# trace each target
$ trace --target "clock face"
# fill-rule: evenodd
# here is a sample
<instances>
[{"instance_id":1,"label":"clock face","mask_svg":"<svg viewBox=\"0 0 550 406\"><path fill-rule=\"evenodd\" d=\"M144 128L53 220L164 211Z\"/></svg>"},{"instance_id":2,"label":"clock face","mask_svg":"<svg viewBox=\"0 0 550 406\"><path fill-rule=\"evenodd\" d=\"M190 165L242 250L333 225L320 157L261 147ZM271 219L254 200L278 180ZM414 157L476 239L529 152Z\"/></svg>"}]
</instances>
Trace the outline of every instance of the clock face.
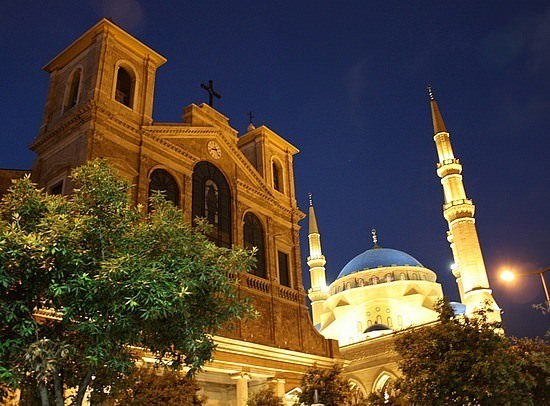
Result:
<instances>
[{"instance_id":1,"label":"clock face","mask_svg":"<svg viewBox=\"0 0 550 406\"><path fill-rule=\"evenodd\" d=\"M209 154L215 159L219 159L221 156L221 148L217 142L215 141L209 141L207 146Z\"/></svg>"}]
</instances>

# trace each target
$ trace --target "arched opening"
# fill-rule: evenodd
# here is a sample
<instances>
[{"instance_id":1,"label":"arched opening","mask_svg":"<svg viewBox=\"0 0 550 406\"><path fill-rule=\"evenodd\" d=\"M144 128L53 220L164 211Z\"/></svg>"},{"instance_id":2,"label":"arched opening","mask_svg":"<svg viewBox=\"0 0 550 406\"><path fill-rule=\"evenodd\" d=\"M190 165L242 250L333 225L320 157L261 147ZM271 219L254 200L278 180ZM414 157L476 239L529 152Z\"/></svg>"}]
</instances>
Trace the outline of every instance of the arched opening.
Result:
<instances>
[{"instance_id":1,"label":"arched opening","mask_svg":"<svg viewBox=\"0 0 550 406\"><path fill-rule=\"evenodd\" d=\"M390 373L386 372L382 372L378 377L375 382L373 386L373 392L377 392L383 395L384 398L387 402L393 390L393 384L396 378Z\"/></svg>"},{"instance_id":2,"label":"arched opening","mask_svg":"<svg viewBox=\"0 0 550 406\"><path fill-rule=\"evenodd\" d=\"M252 213L248 212L244 218L244 227L243 231L244 237L244 248L249 249L256 248L255 259L256 257L256 263L252 272L255 275L266 279L266 268L265 241L264 233L262 225L259 219Z\"/></svg>"},{"instance_id":3,"label":"arched opening","mask_svg":"<svg viewBox=\"0 0 550 406\"><path fill-rule=\"evenodd\" d=\"M150 197L156 192L160 192L164 196L166 200L173 202L178 208L180 204L180 199L179 188L176 181L172 175L163 169L156 169L150 175L148 195Z\"/></svg>"},{"instance_id":4,"label":"arched opening","mask_svg":"<svg viewBox=\"0 0 550 406\"><path fill-rule=\"evenodd\" d=\"M78 67L71 75L67 83L66 96L64 110L69 110L79 102L80 89L80 85L82 74L81 75L82 69Z\"/></svg>"},{"instance_id":5,"label":"arched opening","mask_svg":"<svg viewBox=\"0 0 550 406\"><path fill-rule=\"evenodd\" d=\"M282 165L276 160L273 160L272 164L273 184L274 189L284 194L283 179Z\"/></svg>"},{"instance_id":6,"label":"arched opening","mask_svg":"<svg viewBox=\"0 0 550 406\"><path fill-rule=\"evenodd\" d=\"M364 402L366 398L366 393L364 389L360 383L359 382L349 378L348 382L350 391L350 398L351 404L364 404Z\"/></svg>"},{"instance_id":7,"label":"arched opening","mask_svg":"<svg viewBox=\"0 0 550 406\"><path fill-rule=\"evenodd\" d=\"M115 100L128 107L131 108L133 107L133 95L134 89L135 79L132 73L127 69L123 67L119 66L117 71L115 93Z\"/></svg>"},{"instance_id":8,"label":"arched opening","mask_svg":"<svg viewBox=\"0 0 550 406\"><path fill-rule=\"evenodd\" d=\"M196 164L193 174L192 203L192 216L194 220L197 217L205 218L213 227L207 234L210 239L219 246L230 248L232 243L231 210L231 195L228 182L220 170L209 162L203 161Z\"/></svg>"}]
</instances>

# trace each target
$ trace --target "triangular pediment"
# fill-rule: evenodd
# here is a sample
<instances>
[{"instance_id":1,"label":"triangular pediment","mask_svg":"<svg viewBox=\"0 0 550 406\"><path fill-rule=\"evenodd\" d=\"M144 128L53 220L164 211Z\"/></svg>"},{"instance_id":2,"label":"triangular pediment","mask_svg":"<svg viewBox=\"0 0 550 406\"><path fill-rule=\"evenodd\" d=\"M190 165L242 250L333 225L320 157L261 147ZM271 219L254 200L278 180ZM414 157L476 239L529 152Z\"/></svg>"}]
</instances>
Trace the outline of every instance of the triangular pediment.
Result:
<instances>
[{"instance_id":1,"label":"triangular pediment","mask_svg":"<svg viewBox=\"0 0 550 406\"><path fill-rule=\"evenodd\" d=\"M152 126L143 127L150 139L172 150L181 158L188 159L191 164L207 159L208 152L206 148L206 140L214 140L220 148L222 157L227 157L227 160L220 158L220 163L231 161L232 169L238 170L238 177L237 186L276 206L280 206L279 200L274 197L272 189L267 184L265 180L256 169L238 148L236 136L222 128L211 126L192 126L185 124L158 123ZM223 165L219 167L223 170Z\"/></svg>"},{"instance_id":2,"label":"triangular pediment","mask_svg":"<svg viewBox=\"0 0 550 406\"><path fill-rule=\"evenodd\" d=\"M404 294L404 296L409 296L413 295L422 294L415 288L409 288Z\"/></svg>"},{"instance_id":3,"label":"triangular pediment","mask_svg":"<svg viewBox=\"0 0 550 406\"><path fill-rule=\"evenodd\" d=\"M335 317L334 313L330 312L331 313L326 313L321 316L322 320L320 332L327 328L327 326L328 326L335 321Z\"/></svg>"},{"instance_id":4,"label":"triangular pediment","mask_svg":"<svg viewBox=\"0 0 550 406\"><path fill-rule=\"evenodd\" d=\"M335 307L348 306L351 304L346 300L342 298L343 299L340 299L337 303Z\"/></svg>"}]
</instances>

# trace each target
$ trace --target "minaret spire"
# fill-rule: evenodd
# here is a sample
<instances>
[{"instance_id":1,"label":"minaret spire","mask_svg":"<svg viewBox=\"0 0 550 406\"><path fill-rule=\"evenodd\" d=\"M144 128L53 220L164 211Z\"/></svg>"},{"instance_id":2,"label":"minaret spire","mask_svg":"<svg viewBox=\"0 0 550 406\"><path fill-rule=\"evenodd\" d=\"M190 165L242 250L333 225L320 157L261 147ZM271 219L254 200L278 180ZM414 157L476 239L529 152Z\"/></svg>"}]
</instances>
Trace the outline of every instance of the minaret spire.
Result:
<instances>
[{"instance_id":1,"label":"minaret spire","mask_svg":"<svg viewBox=\"0 0 550 406\"><path fill-rule=\"evenodd\" d=\"M315 233L319 233L315 214L313 205L312 194L310 193L308 194L309 204L309 216L308 214L309 222L309 228L308 230L309 234Z\"/></svg>"},{"instance_id":2,"label":"minaret spire","mask_svg":"<svg viewBox=\"0 0 550 406\"><path fill-rule=\"evenodd\" d=\"M447 237L453 254L455 266L453 272L457 282L462 303L466 305L467 314L472 315L476 309L485 307L486 303L495 311L489 319L500 322L500 309L493 298L489 283L475 224L474 214L475 207L472 201L466 195L462 177L462 166L459 160L455 158L450 139L450 135L445 126L431 87L428 87L434 132L434 139L438 154L437 173L440 178L444 193L443 213L449 227Z\"/></svg>"},{"instance_id":3,"label":"minaret spire","mask_svg":"<svg viewBox=\"0 0 550 406\"><path fill-rule=\"evenodd\" d=\"M433 126L434 130L434 135L440 132L447 132L447 130L441 114L436 100L434 96L433 91L431 85L427 85L427 90L429 95Z\"/></svg>"},{"instance_id":4,"label":"minaret spire","mask_svg":"<svg viewBox=\"0 0 550 406\"><path fill-rule=\"evenodd\" d=\"M325 300L328 298L328 291L326 282L325 269L326 260L322 253L320 236L311 193L308 195L309 201L309 228L308 232L309 248L310 255L307 259L307 263L310 269L311 287L308 292L308 296L312 303L312 315L314 326L321 323L320 317Z\"/></svg>"}]
</instances>

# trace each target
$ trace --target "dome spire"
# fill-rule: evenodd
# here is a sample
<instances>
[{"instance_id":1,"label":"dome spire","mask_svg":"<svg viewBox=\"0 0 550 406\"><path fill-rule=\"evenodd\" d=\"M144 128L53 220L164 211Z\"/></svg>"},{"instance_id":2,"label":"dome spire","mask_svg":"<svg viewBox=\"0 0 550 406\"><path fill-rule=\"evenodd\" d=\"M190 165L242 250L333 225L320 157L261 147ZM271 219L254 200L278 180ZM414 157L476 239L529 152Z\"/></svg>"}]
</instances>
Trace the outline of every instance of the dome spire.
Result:
<instances>
[{"instance_id":1,"label":"dome spire","mask_svg":"<svg viewBox=\"0 0 550 406\"><path fill-rule=\"evenodd\" d=\"M373 244L373 248L380 248L379 244L378 246L378 241L377 232L375 228L372 228L371 232L372 236Z\"/></svg>"},{"instance_id":2,"label":"dome spire","mask_svg":"<svg viewBox=\"0 0 550 406\"><path fill-rule=\"evenodd\" d=\"M434 135L443 132L448 132L447 130L441 114L431 86L432 85L428 84L427 89L430 101Z\"/></svg>"}]
</instances>

